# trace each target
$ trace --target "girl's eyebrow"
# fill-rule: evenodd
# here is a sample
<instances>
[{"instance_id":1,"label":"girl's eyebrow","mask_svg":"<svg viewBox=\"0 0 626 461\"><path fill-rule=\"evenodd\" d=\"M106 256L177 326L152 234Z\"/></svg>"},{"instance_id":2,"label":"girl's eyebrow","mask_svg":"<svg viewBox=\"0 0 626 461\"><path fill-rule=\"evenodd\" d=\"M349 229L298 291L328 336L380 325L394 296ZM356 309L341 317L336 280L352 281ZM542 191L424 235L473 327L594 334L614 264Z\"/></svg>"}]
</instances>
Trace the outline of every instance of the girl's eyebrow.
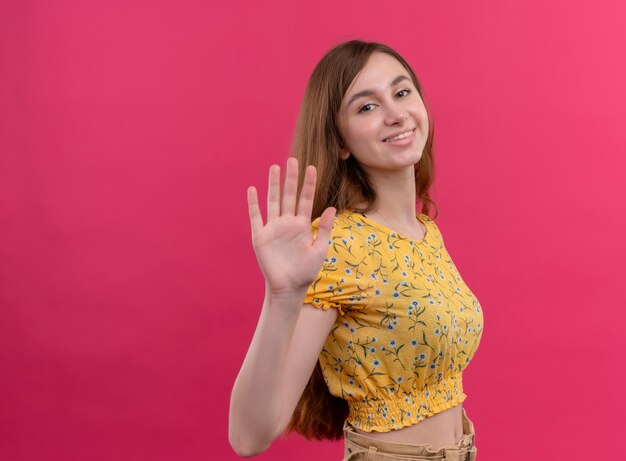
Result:
<instances>
[{"instance_id":1,"label":"girl's eyebrow","mask_svg":"<svg viewBox=\"0 0 626 461\"><path fill-rule=\"evenodd\" d=\"M351 105L354 101L362 97L374 95L375 91L368 89L356 93L352 96L347 104L347 107ZM410 81L408 77L404 75L400 75L391 82L389 86L392 87L404 80L408 80Z\"/></svg>"}]
</instances>

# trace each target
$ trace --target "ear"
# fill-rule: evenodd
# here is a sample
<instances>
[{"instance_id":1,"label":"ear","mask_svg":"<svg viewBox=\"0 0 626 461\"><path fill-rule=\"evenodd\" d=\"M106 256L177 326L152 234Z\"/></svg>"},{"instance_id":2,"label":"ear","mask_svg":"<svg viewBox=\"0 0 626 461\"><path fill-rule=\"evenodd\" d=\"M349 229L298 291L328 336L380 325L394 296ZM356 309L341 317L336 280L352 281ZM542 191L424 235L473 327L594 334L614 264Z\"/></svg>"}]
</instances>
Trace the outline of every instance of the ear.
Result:
<instances>
[{"instance_id":1,"label":"ear","mask_svg":"<svg viewBox=\"0 0 626 461\"><path fill-rule=\"evenodd\" d=\"M350 152L346 149L342 149L339 155L342 160L347 160L350 155Z\"/></svg>"}]
</instances>

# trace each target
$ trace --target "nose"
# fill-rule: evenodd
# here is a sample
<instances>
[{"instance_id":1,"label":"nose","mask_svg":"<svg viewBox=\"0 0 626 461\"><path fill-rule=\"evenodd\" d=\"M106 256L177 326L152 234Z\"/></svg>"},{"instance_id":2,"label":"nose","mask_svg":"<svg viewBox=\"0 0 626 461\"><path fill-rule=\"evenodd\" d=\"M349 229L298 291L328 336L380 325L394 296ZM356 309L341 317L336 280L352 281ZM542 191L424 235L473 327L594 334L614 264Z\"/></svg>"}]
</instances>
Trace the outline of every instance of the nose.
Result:
<instances>
[{"instance_id":1,"label":"nose","mask_svg":"<svg viewBox=\"0 0 626 461\"><path fill-rule=\"evenodd\" d=\"M385 119L385 124L390 125L398 124L402 125L406 120L408 116L407 112L400 107L392 104L388 106L388 107Z\"/></svg>"}]
</instances>

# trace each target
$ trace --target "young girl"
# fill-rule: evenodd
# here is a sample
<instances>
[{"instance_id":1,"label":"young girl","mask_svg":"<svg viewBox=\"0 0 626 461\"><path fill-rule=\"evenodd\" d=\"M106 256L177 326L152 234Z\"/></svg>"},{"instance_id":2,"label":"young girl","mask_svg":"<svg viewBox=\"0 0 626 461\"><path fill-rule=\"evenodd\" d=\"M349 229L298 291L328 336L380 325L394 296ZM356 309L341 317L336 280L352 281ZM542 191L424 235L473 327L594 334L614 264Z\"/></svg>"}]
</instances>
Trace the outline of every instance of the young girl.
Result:
<instances>
[{"instance_id":1,"label":"young girl","mask_svg":"<svg viewBox=\"0 0 626 461\"><path fill-rule=\"evenodd\" d=\"M287 162L284 186L281 195L279 165L270 167L266 224L262 220L255 187L248 188L248 201L254 250L267 285L259 323L231 395L229 441L240 457L261 454L286 429L317 439L344 439L344 460L422 459L473 460L476 456L473 426L461 404L465 399L461 375L476 352L483 330L483 315L478 301L463 280L445 248L441 233L429 213L432 204L428 191L433 179L433 126L424 104L422 89L410 65L397 53L385 45L354 40L336 46L325 55L313 71L305 93L291 156ZM415 213L418 200L424 213Z\"/></svg>"}]
</instances>

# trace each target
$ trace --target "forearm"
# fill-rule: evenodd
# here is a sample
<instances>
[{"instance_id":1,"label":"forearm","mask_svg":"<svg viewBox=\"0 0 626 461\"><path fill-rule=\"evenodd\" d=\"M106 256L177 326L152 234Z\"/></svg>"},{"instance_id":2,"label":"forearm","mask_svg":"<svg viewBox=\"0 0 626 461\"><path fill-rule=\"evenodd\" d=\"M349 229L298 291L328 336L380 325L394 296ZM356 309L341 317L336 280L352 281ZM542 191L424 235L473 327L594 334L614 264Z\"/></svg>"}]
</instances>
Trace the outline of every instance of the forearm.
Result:
<instances>
[{"instance_id":1,"label":"forearm","mask_svg":"<svg viewBox=\"0 0 626 461\"><path fill-rule=\"evenodd\" d=\"M297 322L306 290L279 297L270 295L267 289L264 302L255 333L240 371L232 390L230 406L229 427L229 441L238 454L251 455L264 451L278 435L276 431L281 415L283 403L284 372L289 345Z\"/></svg>"}]
</instances>

